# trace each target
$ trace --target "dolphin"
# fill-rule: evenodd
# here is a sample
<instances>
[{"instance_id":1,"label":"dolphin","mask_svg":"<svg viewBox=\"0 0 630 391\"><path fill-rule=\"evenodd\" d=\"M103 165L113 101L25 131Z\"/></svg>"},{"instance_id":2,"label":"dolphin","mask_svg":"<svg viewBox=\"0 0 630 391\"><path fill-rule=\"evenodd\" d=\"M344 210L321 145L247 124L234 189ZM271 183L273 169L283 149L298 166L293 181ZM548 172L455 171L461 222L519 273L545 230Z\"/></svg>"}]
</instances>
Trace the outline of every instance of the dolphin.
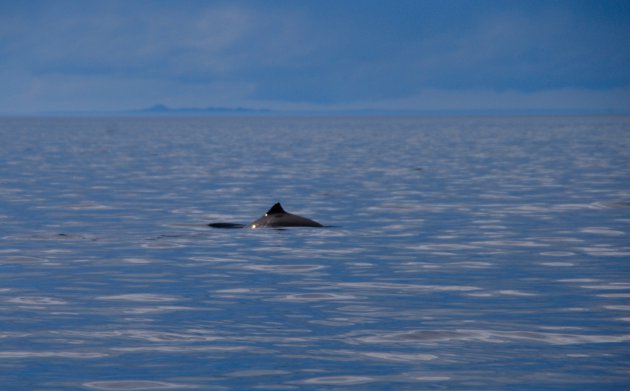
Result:
<instances>
[{"instance_id":1,"label":"dolphin","mask_svg":"<svg viewBox=\"0 0 630 391\"><path fill-rule=\"evenodd\" d=\"M214 228L250 228L254 229L261 228L272 228L295 227L323 227L323 225L313 220L286 212L278 201L266 213L256 220L248 225L229 223L211 223L207 225Z\"/></svg>"}]
</instances>

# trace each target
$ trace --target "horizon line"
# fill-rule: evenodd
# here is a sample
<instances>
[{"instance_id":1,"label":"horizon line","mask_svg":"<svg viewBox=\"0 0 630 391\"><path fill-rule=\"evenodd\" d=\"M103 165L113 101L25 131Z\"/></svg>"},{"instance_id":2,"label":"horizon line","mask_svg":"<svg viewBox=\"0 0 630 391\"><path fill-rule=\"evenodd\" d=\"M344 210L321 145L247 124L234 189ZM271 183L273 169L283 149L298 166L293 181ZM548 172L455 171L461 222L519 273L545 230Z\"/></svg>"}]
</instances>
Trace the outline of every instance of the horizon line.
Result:
<instances>
[{"instance_id":1,"label":"horizon line","mask_svg":"<svg viewBox=\"0 0 630 391\"><path fill-rule=\"evenodd\" d=\"M626 116L630 115L630 111L609 109L485 109L432 109L428 110L416 109L386 109L370 108L348 109L280 109L238 107L182 107L174 108L161 104L157 104L152 106L140 109L104 110L58 110L35 112L14 113L10 112L0 113L0 117L287 117L308 116L323 117L346 116L372 117L379 116L424 116L428 117L469 116Z\"/></svg>"}]
</instances>

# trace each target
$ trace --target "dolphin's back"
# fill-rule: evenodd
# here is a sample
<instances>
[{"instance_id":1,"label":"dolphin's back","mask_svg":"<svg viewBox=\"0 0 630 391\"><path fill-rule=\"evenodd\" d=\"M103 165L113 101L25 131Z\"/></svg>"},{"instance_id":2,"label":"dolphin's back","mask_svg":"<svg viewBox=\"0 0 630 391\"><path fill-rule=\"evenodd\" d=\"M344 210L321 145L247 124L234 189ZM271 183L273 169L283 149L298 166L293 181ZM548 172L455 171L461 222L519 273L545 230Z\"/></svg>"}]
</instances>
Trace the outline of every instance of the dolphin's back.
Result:
<instances>
[{"instance_id":1,"label":"dolphin's back","mask_svg":"<svg viewBox=\"0 0 630 391\"><path fill-rule=\"evenodd\" d=\"M276 203L262 216L255 221L247 225L240 224L219 222L207 224L209 226L215 228L271 228L294 227L323 227L323 225L313 220L300 216L286 212L282 207L280 203Z\"/></svg>"},{"instance_id":2,"label":"dolphin's back","mask_svg":"<svg viewBox=\"0 0 630 391\"><path fill-rule=\"evenodd\" d=\"M279 203L275 203L265 214L247 226L251 228L260 228L267 227L271 228L282 227L324 227L319 223L310 219L286 212Z\"/></svg>"}]
</instances>

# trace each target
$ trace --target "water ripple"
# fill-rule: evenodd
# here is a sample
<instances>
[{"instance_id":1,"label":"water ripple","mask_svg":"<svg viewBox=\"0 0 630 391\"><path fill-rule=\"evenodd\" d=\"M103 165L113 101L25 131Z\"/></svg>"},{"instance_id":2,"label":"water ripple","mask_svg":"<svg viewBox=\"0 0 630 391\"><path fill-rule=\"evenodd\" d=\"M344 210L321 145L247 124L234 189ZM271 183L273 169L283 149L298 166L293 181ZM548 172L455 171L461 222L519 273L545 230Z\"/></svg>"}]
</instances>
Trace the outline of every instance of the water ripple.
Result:
<instances>
[{"instance_id":1,"label":"water ripple","mask_svg":"<svg viewBox=\"0 0 630 391\"><path fill-rule=\"evenodd\" d=\"M399 290L403 291L414 290L424 291L443 292L453 291L466 292L480 290L481 288L473 286L443 285L429 285L411 284L395 283L373 282L356 282L354 283L338 283L337 286L343 287L361 289L376 289Z\"/></svg>"},{"instance_id":2,"label":"water ripple","mask_svg":"<svg viewBox=\"0 0 630 391\"><path fill-rule=\"evenodd\" d=\"M198 386L181 383L175 383L159 381L139 380L111 380L109 381L96 381L84 383L83 386L92 389L110 391L130 391L153 390L182 389L198 388Z\"/></svg>"},{"instance_id":3,"label":"water ripple","mask_svg":"<svg viewBox=\"0 0 630 391\"><path fill-rule=\"evenodd\" d=\"M600 343L620 343L630 341L630 334L624 335L567 334L557 333L526 331L504 331L455 329L442 331L434 330L419 330L379 334L356 338L361 343L379 344L394 343L428 343L466 341L470 342L505 343L521 341L526 341L556 345L570 345Z\"/></svg>"},{"instance_id":4,"label":"water ripple","mask_svg":"<svg viewBox=\"0 0 630 391\"><path fill-rule=\"evenodd\" d=\"M327 293L303 293L299 294L291 294L279 297L274 300L300 302L325 301L340 301L351 300L356 299L356 296L343 294Z\"/></svg>"},{"instance_id":5,"label":"water ripple","mask_svg":"<svg viewBox=\"0 0 630 391\"><path fill-rule=\"evenodd\" d=\"M264 271L277 273L290 274L296 274L307 273L312 271L319 270L324 268L324 266L318 265L248 265L243 267L243 269L259 271Z\"/></svg>"},{"instance_id":6,"label":"water ripple","mask_svg":"<svg viewBox=\"0 0 630 391\"><path fill-rule=\"evenodd\" d=\"M108 354L95 352L62 351L0 351L0 358L7 359L19 359L28 358L32 359L47 358L58 358L81 359L97 359L110 356Z\"/></svg>"},{"instance_id":7,"label":"water ripple","mask_svg":"<svg viewBox=\"0 0 630 391\"><path fill-rule=\"evenodd\" d=\"M630 304L628 228L630 224L630 119L621 117L525 118L112 118L0 118L0 377L4 388L35 389L157 390L162 389L505 389L628 388ZM213 221L250 222L279 200L290 209L332 226L322 229L253 230L211 230L206 224Z\"/></svg>"},{"instance_id":8,"label":"water ripple","mask_svg":"<svg viewBox=\"0 0 630 391\"><path fill-rule=\"evenodd\" d=\"M325 377L321 377L311 378L303 381L304 384L318 385L331 386L340 386L359 385L374 382L376 378L364 376L329 376Z\"/></svg>"},{"instance_id":9,"label":"water ripple","mask_svg":"<svg viewBox=\"0 0 630 391\"><path fill-rule=\"evenodd\" d=\"M66 301L55 298L49 297L33 296L28 297L19 297L11 298L7 299L7 302L19 304L34 305L63 305L68 304Z\"/></svg>"},{"instance_id":10,"label":"water ripple","mask_svg":"<svg viewBox=\"0 0 630 391\"><path fill-rule=\"evenodd\" d=\"M136 293L134 294L126 294L114 295L100 296L95 298L99 300L114 301L142 302L163 302L178 301L182 298L162 294L148 293Z\"/></svg>"}]
</instances>

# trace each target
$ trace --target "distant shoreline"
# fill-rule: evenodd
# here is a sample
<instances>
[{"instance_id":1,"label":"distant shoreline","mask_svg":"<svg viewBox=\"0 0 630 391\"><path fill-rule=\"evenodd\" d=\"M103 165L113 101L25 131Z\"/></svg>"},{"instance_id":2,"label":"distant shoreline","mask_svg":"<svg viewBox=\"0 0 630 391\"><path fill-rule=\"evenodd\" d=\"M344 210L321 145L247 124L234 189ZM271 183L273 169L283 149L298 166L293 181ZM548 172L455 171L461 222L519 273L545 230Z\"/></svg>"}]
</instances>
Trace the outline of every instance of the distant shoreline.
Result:
<instances>
[{"instance_id":1,"label":"distant shoreline","mask_svg":"<svg viewBox=\"0 0 630 391\"><path fill-rule=\"evenodd\" d=\"M173 118L216 117L220 118L233 117L351 117L488 117L559 117L563 116L572 117L583 117L630 116L630 112L595 110L520 110L516 109L512 110L389 110L369 109L347 110L280 110L237 107L173 108L162 105L157 105L142 109L111 111L54 111L23 113L0 113L0 117L43 117L124 117Z\"/></svg>"}]
</instances>

